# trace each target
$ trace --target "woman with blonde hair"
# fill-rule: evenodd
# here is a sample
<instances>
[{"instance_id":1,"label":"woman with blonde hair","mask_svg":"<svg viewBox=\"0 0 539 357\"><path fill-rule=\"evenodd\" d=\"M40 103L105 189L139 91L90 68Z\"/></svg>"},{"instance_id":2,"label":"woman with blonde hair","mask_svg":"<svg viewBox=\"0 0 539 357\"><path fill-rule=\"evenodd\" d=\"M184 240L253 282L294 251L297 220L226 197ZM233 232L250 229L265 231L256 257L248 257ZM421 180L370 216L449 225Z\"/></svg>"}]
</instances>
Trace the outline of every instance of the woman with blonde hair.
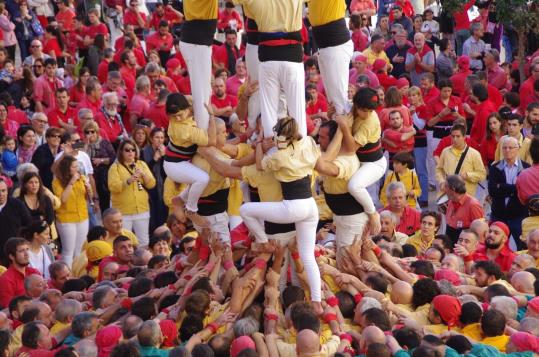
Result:
<instances>
[{"instance_id":1,"label":"woman with blonde hair","mask_svg":"<svg viewBox=\"0 0 539 357\"><path fill-rule=\"evenodd\" d=\"M86 177L80 174L79 164L76 158L70 155L63 155L55 167L55 177L52 183L54 195L60 197L61 205L56 212L56 222L57 228L62 244L62 259L70 268L74 257L80 254L84 242L89 228L87 197L92 197L92 192L89 182Z\"/></svg>"},{"instance_id":2,"label":"woman with blonde hair","mask_svg":"<svg viewBox=\"0 0 539 357\"><path fill-rule=\"evenodd\" d=\"M111 195L112 206L120 211L123 216L123 224L125 229L132 230L136 234L141 246L148 246L149 240L149 231L150 211L149 196L147 190L151 189L156 185L156 180L145 162L139 159L139 150L135 142L130 139L125 139L120 143L117 154L117 159L110 167L108 173L108 185Z\"/></svg>"}]
</instances>

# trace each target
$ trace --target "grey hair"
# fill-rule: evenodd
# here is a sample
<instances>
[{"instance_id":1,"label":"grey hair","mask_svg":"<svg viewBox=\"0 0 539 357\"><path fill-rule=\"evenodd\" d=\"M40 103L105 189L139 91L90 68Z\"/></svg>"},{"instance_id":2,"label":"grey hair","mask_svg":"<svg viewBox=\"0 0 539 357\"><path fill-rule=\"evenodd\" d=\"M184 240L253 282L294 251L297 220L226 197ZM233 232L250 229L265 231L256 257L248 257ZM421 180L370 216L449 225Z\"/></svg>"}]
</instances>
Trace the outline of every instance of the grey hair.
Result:
<instances>
[{"instance_id":1,"label":"grey hair","mask_svg":"<svg viewBox=\"0 0 539 357\"><path fill-rule=\"evenodd\" d=\"M383 218L388 217L391 219L395 226L396 226L400 223L400 219L397 215L392 212L388 210L383 210L385 211L380 212L380 218Z\"/></svg>"},{"instance_id":2,"label":"grey hair","mask_svg":"<svg viewBox=\"0 0 539 357\"><path fill-rule=\"evenodd\" d=\"M387 197L391 196L391 192L396 191L394 190L401 189L405 194L406 190L406 189L403 183L399 181L394 181L396 182L391 182L386 189L386 195Z\"/></svg>"},{"instance_id":3,"label":"grey hair","mask_svg":"<svg viewBox=\"0 0 539 357\"><path fill-rule=\"evenodd\" d=\"M29 172L32 172L39 173L39 169L32 163L23 163L19 165L18 165L16 169L16 175L19 181L20 182L25 174Z\"/></svg>"},{"instance_id":4,"label":"grey hair","mask_svg":"<svg viewBox=\"0 0 539 357\"><path fill-rule=\"evenodd\" d=\"M364 74L360 74L356 79L356 84L363 84L370 85L370 80L368 76Z\"/></svg>"},{"instance_id":5,"label":"grey hair","mask_svg":"<svg viewBox=\"0 0 539 357\"><path fill-rule=\"evenodd\" d=\"M122 79L121 75L119 71L109 71L107 75L107 80L116 79Z\"/></svg>"},{"instance_id":6,"label":"grey hair","mask_svg":"<svg viewBox=\"0 0 539 357\"><path fill-rule=\"evenodd\" d=\"M448 257L454 257L457 259L458 267L458 272L464 272L464 262L462 258L454 254L448 254L443 258L445 259ZM442 261L443 263L443 260Z\"/></svg>"},{"instance_id":7,"label":"grey hair","mask_svg":"<svg viewBox=\"0 0 539 357\"><path fill-rule=\"evenodd\" d=\"M102 213L102 219L104 219L109 216L112 215L120 213L120 211L116 208L111 207L107 209Z\"/></svg>"},{"instance_id":8,"label":"grey hair","mask_svg":"<svg viewBox=\"0 0 539 357\"><path fill-rule=\"evenodd\" d=\"M374 308L382 309L382 307L381 303L377 300L373 298L369 297L365 297L361 300L361 304L360 313L362 314L369 309Z\"/></svg>"},{"instance_id":9,"label":"grey hair","mask_svg":"<svg viewBox=\"0 0 539 357\"><path fill-rule=\"evenodd\" d=\"M87 331L91 330L93 319L97 319L97 315L92 312L82 312L75 315L71 325L72 329L72 333L77 337L81 338L85 337L84 334Z\"/></svg>"},{"instance_id":10,"label":"grey hair","mask_svg":"<svg viewBox=\"0 0 539 357\"><path fill-rule=\"evenodd\" d=\"M75 349L80 357L97 357L98 355L98 350L97 346L94 341L86 339L83 339L74 345Z\"/></svg>"},{"instance_id":11,"label":"grey hair","mask_svg":"<svg viewBox=\"0 0 539 357\"><path fill-rule=\"evenodd\" d=\"M520 145L519 142L516 138L509 136L504 136L502 139L502 147L503 145L504 144L510 142L517 145L520 149Z\"/></svg>"},{"instance_id":12,"label":"grey hair","mask_svg":"<svg viewBox=\"0 0 539 357\"><path fill-rule=\"evenodd\" d=\"M94 292L92 296L92 304L95 309L101 308L101 305L103 300L107 294L113 290L113 288L109 286L99 286Z\"/></svg>"},{"instance_id":13,"label":"grey hair","mask_svg":"<svg viewBox=\"0 0 539 357\"><path fill-rule=\"evenodd\" d=\"M162 337L160 326L153 320L148 320L143 322L137 334L138 340L141 346L152 346L156 347L160 345L161 335Z\"/></svg>"},{"instance_id":14,"label":"grey hair","mask_svg":"<svg viewBox=\"0 0 539 357\"><path fill-rule=\"evenodd\" d=\"M531 238L536 234L539 233L539 228L535 228L531 230L528 234L526 238L526 240L530 239Z\"/></svg>"},{"instance_id":15,"label":"grey hair","mask_svg":"<svg viewBox=\"0 0 539 357\"><path fill-rule=\"evenodd\" d=\"M169 357L190 357L190 352L183 346L179 346L169 350Z\"/></svg>"},{"instance_id":16,"label":"grey hair","mask_svg":"<svg viewBox=\"0 0 539 357\"><path fill-rule=\"evenodd\" d=\"M122 332L125 339L129 339L137 335L138 330L139 330L142 325L143 321L140 317L134 315L130 315L123 321L122 326Z\"/></svg>"},{"instance_id":17,"label":"grey hair","mask_svg":"<svg viewBox=\"0 0 539 357\"><path fill-rule=\"evenodd\" d=\"M465 294L458 297L462 305L468 302L472 302L476 303L482 308L477 297L471 294Z\"/></svg>"},{"instance_id":18,"label":"grey hair","mask_svg":"<svg viewBox=\"0 0 539 357\"><path fill-rule=\"evenodd\" d=\"M113 57L114 53L115 53L114 49L110 48L105 48L104 51L104 57L107 58Z\"/></svg>"},{"instance_id":19,"label":"grey hair","mask_svg":"<svg viewBox=\"0 0 539 357\"><path fill-rule=\"evenodd\" d=\"M512 297L504 296L496 296L491 299L490 306L494 309L500 312L504 315L507 320L516 319L518 311L518 306L516 302Z\"/></svg>"},{"instance_id":20,"label":"grey hair","mask_svg":"<svg viewBox=\"0 0 539 357\"><path fill-rule=\"evenodd\" d=\"M237 338L241 336L250 336L254 333L259 331L260 325L258 321L251 317L246 317L236 321L233 326L234 335Z\"/></svg>"},{"instance_id":21,"label":"grey hair","mask_svg":"<svg viewBox=\"0 0 539 357\"><path fill-rule=\"evenodd\" d=\"M74 316L82 311L82 305L79 301L72 299L64 299L56 306L55 311L55 319L63 323L68 323L68 318Z\"/></svg>"},{"instance_id":22,"label":"grey hair","mask_svg":"<svg viewBox=\"0 0 539 357\"><path fill-rule=\"evenodd\" d=\"M440 289L441 293L441 294L453 296L457 297L457 291L452 283L444 279L445 280L442 280L438 281L438 285Z\"/></svg>"},{"instance_id":23,"label":"grey hair","mask_svg":"<svg viewBox=\"0 0 539 357\"><path fill-rule=\"evenodd\" d=\"M107 103L112 100L117 99L118 99L118 96L116 92L107 92L103 94L102 97L103 104Z\"/></svg>"},{"instance_id":24,"label":"grey hair","mask_svg":"<svg viewBox=\"0 0 539 357\"><path fill-rule=\"evenodd\" d=\"M145 73L151 73L160 72L161 70L159 64L153 62L149 62L146 66L145 69Z\"/></svg>"},{"instance_id":25,"label":"grey hair","mask_svg":"<svg viewBox=\"0 0 539 357\"><path fill-rule=\"evenodd\" d=\"M147 87L151 87L151 83L149 77L145 75L142 75L137 78L135 86L137 91L140 91Z\"/></svg>"},{"instance_id":26,"label":"grey hair","mask_svg":"<svg viewBox=\"0 0 539 357\"><path fill-rule=\"evenodd\" d=\"M92 110L87 108L82 108L78 111L77 116L78 114L78 118L80 118L88 114L93 114Z\"/></svg>"},{"instance_id":27,"label":"grey hair","mask_svg":"<svg viewBox=\"0 0 539 357\"><path fill-rule=\"evenodd\" d=\"M47 120L47 116L42 112L37 112L33 114L31 118L32 121L40 118L45 118L43 119Z\"/></svg>"},{"instance_id":28,"label":"grey hair","mask_svg":"<svg viewBox=\"0 0 539 357\"><path fill-rule=\"evenodd\" d=\"M39 279L43 280L42 276L37 274L32 274L24 278L24 287L25 291L28 291L31 287L33 281L37 279Z\"/></svg>"},{"instance_id":29,"label":"grey hair","mask_svg":"<svg viewBox=\"0 0 539 357\"><path fill-rule=\"evenodd\" d=\"M482 27L482 24L478 22L472 22L470 26L470 33L473 35L474 32L478 30Z\"/></svg>"},{"instance_id":30,"label":"grey hair","mask_svg":"<svg viewBox=\"0 0 539 357\"><path fill-rule=\"evenodd\" d=\"M520 322L519 330L524 332L528 332L536 336L539 334L539 320L538 318L530 317L524 317Z\"/></svg>"}]
</instances>

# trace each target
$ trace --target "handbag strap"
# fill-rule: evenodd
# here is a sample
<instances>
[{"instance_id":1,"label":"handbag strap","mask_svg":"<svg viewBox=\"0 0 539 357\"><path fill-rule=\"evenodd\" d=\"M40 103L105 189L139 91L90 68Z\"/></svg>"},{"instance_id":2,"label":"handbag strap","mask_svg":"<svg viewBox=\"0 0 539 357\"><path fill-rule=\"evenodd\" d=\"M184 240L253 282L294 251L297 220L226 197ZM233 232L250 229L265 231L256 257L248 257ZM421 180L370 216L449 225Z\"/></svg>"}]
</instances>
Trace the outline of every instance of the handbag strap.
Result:
<instances>
[{"instance_id":1,"label":"handbag strap","mask_svg":"<svg viewBox=\"0 0 539 357\"><path fill-rule=\"evenodd\" d=\"M463 162L466 156L469 149L469 147L468 145L462 154L459 160L456 168L454 174L457 175L459 174L463 164Z\"/></svg>"}]
</instances>

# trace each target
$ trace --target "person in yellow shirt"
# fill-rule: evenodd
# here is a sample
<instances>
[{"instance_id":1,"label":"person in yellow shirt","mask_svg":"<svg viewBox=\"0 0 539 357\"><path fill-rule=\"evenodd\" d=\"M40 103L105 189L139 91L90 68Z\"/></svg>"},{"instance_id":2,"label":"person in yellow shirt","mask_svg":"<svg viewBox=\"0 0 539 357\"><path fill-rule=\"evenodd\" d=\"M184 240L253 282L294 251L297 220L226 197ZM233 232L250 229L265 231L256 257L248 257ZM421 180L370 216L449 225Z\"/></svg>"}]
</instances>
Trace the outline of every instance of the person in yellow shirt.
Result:
<instances>
[{"instance_id":1,"label":"person in yellow shirt","mask_svg":"<svg viewBox=\"0 0 539 357\"><path fill-rule=\"evenodd\" d=\"M264 137L269 138L273 137L273 129L278 119L279 97L282 90L284 92L290 116L297 121L298 129L301 135L307 135L305 103L305 72L303 64L303 50L301 32L304 0L233 0L237 4L243 5L246 12L252 15L252 19L256 22L258 29L259 85L262 127L264 131Z\"/></svg>"},{"instance_id":2,"label":"person in yellow shirt","mask_svg":"<svg viewBox=\"0 0 539 357\"><path fill-rule=\"evenodd\" d=\"M70 155L63 155L55 168L55 176L52 183L53 192L56 196L60 197L61 205L56 211L56 217L57 229L59 233L62 244L62 259L70 268L74 257L79 255L89 229L87 198L92 196L90 184L86 177L79 174L79 164L76 158Z\"/></svg>"},{"instance_id":3,"label":"person in yellow shirt","mask_svg":"<svg viewBox=\"0 0 539 357\"><path fill-rule=\"evenodd\" d=\"M345 0L310 0L308 3L309 14L308 12L309 20L312 26L313 35L319 48L318 59L318 63L327 94L328 101L334 104L337 114L343 114L349 111L347 98L349 67L354 48L345 19L346 11L346 4Z\"/></svg>"},{"instance_id":4,"label":"person in yellow shirt","mask_svg":"<svg viewBox=\"0 0 539 357\"><path fill-rule=\"evenodd\" d=\"M348 190L353 197L357 200L369 217L369 225L372 233L377 234L380 230L380 221L370 194L366 188L376 183L386 172L387 161L383 155L381 140L381 125L375 110L379 104L379 98L377 92L371 88L360 88L353 97L352 122L350 126L350 118L340 116L336 119L343 134L343 154L355 153L361 163L360 168L353 174L348 183Z\"/></svg>"},{"instance_id":5,"label":"person in yellow shirt","mask_svg":"<svg viewBox=\"0 0 539 357\"><path fill-rule=\"evenodd\" d=\"M184 222L185 216L199 226L206 227L209 223L198 214L198 201L209 182L208 174L190 162L195 155L199 146L210 146L215 145L215 123L213 119L209 121L208 130L198 127L192 117L189 102L181 93L171 93L166 100L166 110L169 120L168 135L170 140L165 152L163 168L168 177L177 183L190 184L189 188L182 195L175 197L172 201L177 218ZM186 211L184 216L183 203Z\"/></svg>"},{"instance_id":6,"label":"person in yellow shirt","mask_svg":"<svg viewBox=\"0 0 539 357\"><path fill-rule=\"evenodd\" d=\"M55 316L55 322L50 330L51 335L55 335L62 330L70 326L71 323L76 314L82 312L82 306L80 302L76 300L72 299L64 299L57 305L54 312Z\"/></svg>"},{"instance_id":7,"label":"person in yellow shirt","mask_svg":"<svg viewBox=\"0 0 539 357\"><path fill-rule=\"evenodd\" d=\"M506 352L506 346L509 341L509 336L505 335L506 318L502 313L494 309L490 309L484 313L481 319L481 327L483 334L484 338L478 342L488 345L492 346L496 348L501 352Z\"/></svg>"},{"instance_id":8,"label":"person in yellow shirt","mask_svg":"<svg viewBox=\"0 0 539 357\"><path fill-rule=\"evenodd\" d=\"M387 64L390 72L393 67L391 63L384 50L385 44L385 40L383 36L379 34L374 34L371 38L370 46L361 53L367 58L367 63L372 66L376 59L380 59L384 60Z\"/></svg>"},{"instance_id":9,"label":"person in yellow shirt","mask_svg":"<svg viewBox=\"0 0 539 357\"><path fill-rule=\"evenodd\" d=\"M147 190L152 188L156 185L156 180L145 162L139 159L139 151L137 146L133 140L129 139L125 139L120 143L116 160L109 169L108 176L108 186L111 193L111 197L112 207L117 208L122 214L124 227L128 230L133 230L137 237L141 246L147 246L149 241L149 221L150 217L149 204L149 196Z\"/></svg>"},{"instance_id":10,"label":"person in yellow shirt","mask_svg":"<svg viewBox=\"0 0 539 357\"><path fill-rule=\"evenodd\" d=\"M324 153L317 162L316 170L324 176L323 188L326 201L333 213L333 221L336 226L335 237L337 245L337 262L338 266L342 266L341 260L345 257L343 249L353 244L358 236L361 237L369 219L363 208L348 191L348 182L358 169L360 164L357 156L353 154L343 155L338 155L342 134L338 129L338 124L334 121L325 122L320 128L319 133L319 140L320 146Z\"/></svg>"},{"instance_id":11,"label":"person in yellow shirt","mask_svg":"<svg viewBox=\"0 0 539 357\"><path fill-rule=\"evenodd\" d=\"M412 155L406 152L399 152L393 156L393 170L388 170L380 196L380 201L384 207L387 205L387 197L386 190L389 183L397 181L401 182L405 185L408 206L415 209L417 206L417 199L422 193L417 173L413 170L414 166L414 161Z\"/></svg>"},{"instance_id":12,"label":"person in yellow shirt","mask_svg":"<svg viewBox=\"0 0 539 357\"><path fill-rule=\"evenodd\" d=\"M413 245L417 250L419 256L425 254L426 250L431 247L441 223L441 216L438 212L430 211L426 211L421 214L421 224L420 229L412 236L408 239L406 243Z\"/></svg>"},{"instance_id":13,"label":"person in yellow shirt","mask_svg":"<svg viewBox=\"0 0 539 357\"><path fill-rule=\"evenodd\" d=\"M436 180L440 187L440 191L445 192L446 176L455 175L459 175L464 179L466 187L466 193L472 196L475 196L478 184L486 178L486 170L479 152L467 145L465 140L466 136L466 129L465 125L459 124L455 124L451 129L451 146L444 149L441 154L436 169ZM460 168L459 169L458 164L461 159L462 155L465 155Z\"/></svg>"},{"instance_id":14,"label":"person in yellow shirt","mask_svg":"<svg viewBox=\"0 0 539 357\"><path fill-rule=\"evenodd\" d=\"M198 127L204 130L208 130L209 120L209 116L205 107L211 95L212 57L212 48L213 40L217 27L217 22L219 10L218 0L183 0L183 8L185 20L182 25L181 37L179 47L186 64L190 77L190 82L192 94L195 119Z\"/></svg>"},{"instance_id":15,"label":"person in yellow shirt","mask_svg":"<svg viewBox=\"0 0 539 357\"><path fill-rule=\"evenodd\" d=\"M311 174L320 155L319 149L311 137L302 137L296 121L292 118L288 117L279 120L274 128L277 150L272 149L264 155L264 148L261 142L257 144L256 153L256 164L259 169L273 173L276 179L280 182L284 200L280 202L257 202L245 203L240 210L241 215L246 225L256 238L256 243L267 244L268 240L261 220L277 223L295 223L297 235L298 250L306 272L311 291L311 299L318 313L322 313L321 300L321 284L320 273L314 255L316 229L318 221L318 210L311 189ZM264 145L268 149L268 140Z\"/></svg>"}]
</instances>

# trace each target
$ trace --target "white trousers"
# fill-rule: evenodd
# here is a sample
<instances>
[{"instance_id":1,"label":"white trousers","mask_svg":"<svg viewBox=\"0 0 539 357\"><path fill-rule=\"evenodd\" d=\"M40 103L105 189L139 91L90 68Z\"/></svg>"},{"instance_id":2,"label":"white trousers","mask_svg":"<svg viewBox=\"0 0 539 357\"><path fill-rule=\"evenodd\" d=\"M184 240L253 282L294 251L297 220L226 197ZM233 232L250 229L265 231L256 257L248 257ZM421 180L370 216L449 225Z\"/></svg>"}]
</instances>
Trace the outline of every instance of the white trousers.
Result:
<instances>
[{"instance_id":1,"label":"white trousers","mask_svg":"<svg viewBox=\"0 0 539 357\"><path fill-rule=\"evenodd\" d=\"M433 152L437 147L440 141L440 139L433 137L433 131L426 131L427 141L427 165L428 181L429 185L436 186L436 162L434 159Z\"/></svg>"},{"instance_id":2,"label":"white trousers","mask_svg":"<svg viewBox=\"0 0 539 357\"><path fill-rule=\"evenodd\" d=\"M260 243L267 242L268 238L260 221L262 219L270 222L283 224L290 223L295 223L298 249L300 257L304 265L311 291L311 299L314 301L321 301L321 286L319 269L314 256L317 223L319 219L319 212L315 201L313 197L305 199L287 200L279 202L270 202L246 203L241 206L240 213L245 223L249 229L256 237L256 242Z\"/></svg>"},{"instance_id":3,"label":"white trousers","mask_svg":"<svg viewBox=\"0 0 539 357\"><path fill-rule=\"evenodd\" d=\"M268 138L273 136L273 128L278 120L279 99L281 88L284 92L289 114L292 117L297 121L299 132L303 137L307 135L306 121L305 92L305 74L303 64L299 63L283 61L267 61L260 63L259 72L259 86L262 124L264 132L264 136Z\"/></svg>"},{"instance_id":4,"label":"white trousers","mask_svg":"<svg viewBox=\"0 0 539 357\"><path fill-rule=\"evenodd\" d=\"M217 233L221 242L230 245L231 239L230 240L229 219L229 215L225 212L220 213L209 216L202 216L209 222L209 227L212 232ZM201 227L194 224L194 228L199 232L203 231Z\"/></svg>"},{"instance_id":5,"label":"white trousers","mask_svg":"<svg viewBox=\"0 0 539 357\"><path fill-rule=\"evenodd\" d=\"M360 203L367 214L375 213L376 209L372 198L367 189L367 187L377 182L385 174L387 167L387 161L385 157L382 158L374 162L362 162L360 167L353 175L348 184L349 193Z\"/></svg>"},{"instance_id":6,"label":"white trousers","mask_svg":"<svg viewBox=\"0 0 539 357\"><path fill-rule=\"evenodd\" d=\"M177 163L165 161L163 165L164 171L170 179L177 183L190 184L189 188L183 191L181 196L186 205L187 210L194 212L198 212L198 201L207 185L209 181L209 175L203 170L187 161L179 162Z\"/></svg>"},{"instance_id":7,"label":"white trousers","mask_svg":"<svg viewBox=\"0 0 539 357\"><path fill-rule=\"evenodd\" d=\"M259 67L260 63L258 57L258 45L248 44L246 46L245 58L246 60L246 66L250 82L259 81ZM256 121L261 112L260 103L260 91L255 91L249 99L248 106L248 121L249 127L256 128Z\"/></svg>"},{"instance_id":8,"label":"white trousers","mask_svg":"<svg viewBox=\"0 0 539 357\"><path fill-rule=\"evenodd\" d=\"M241 218L241 216L229 216L229 227L231 231L243 222Z\"/></svg>"},{"instance_id":9,"label":"white trousers","mask_svg":"<svg viewBox=\"0 0 539 357\"><path fill-rule=\"evenodd\" d=\"M194 115L198 127L204 129L208 129L209 115L205 107L210 101L210 97L212 93L211 88L212 62L211 56L212 52L211 46L199 45L182 42L179 43L180 50L185 60L189 74L192 94Z\"/></svg>"},{"instance_id":10,"label":"white trousers","mask_svg":"<svg viewBox=\"0 0 539 357\"><path fill-rule=\"evenodd\" d=\"M85 221L74 223L62 223L57 220L56 225L61 241L62 246L61 259L71 268L74 257L80 255L83 245L86 240L89 228L89 219L83 220Z\"/></svg>"},{"instance_id":11,"label":"white trousers","mask_svg":"<svg viewBox=\"0 0 539 357\"><path fill-rule=\"evenodd\" d=\"M149 230L150 212L149 211L138 214L130 215L123 215L123 228L127 230L132 231L136 235L139 242L139 246L143 247L147 247L149 244Z\"/></svg>"},{"instance_id":12,"label":"white trousers","mask_svg":"<svg viewBox=\"0 0 539 357\"><path fill-rule=\"evenodd\" d=\"M333 215L333 221L336 227L335 236L337 247L338 249L346 247L354 244L356 237L362 235L364 229L368 223L369 218L366 213L360 213L358 214L345 216Z\"/></svg>"},{"instance_id":13,"label":"white trousers","mask_svg":"<svg viewBox=\"0 0 539 357\"><path fill-rule=\"evenodd\" d=\"M327 95L328 101L334 104L337 114L343 114L347 112L349 108L348 99L349 69L350 63L353 53L353 44L351 40L346 43L337 46L322 48L319 51L318 63Z\"/></svg>"}]
</instances>

